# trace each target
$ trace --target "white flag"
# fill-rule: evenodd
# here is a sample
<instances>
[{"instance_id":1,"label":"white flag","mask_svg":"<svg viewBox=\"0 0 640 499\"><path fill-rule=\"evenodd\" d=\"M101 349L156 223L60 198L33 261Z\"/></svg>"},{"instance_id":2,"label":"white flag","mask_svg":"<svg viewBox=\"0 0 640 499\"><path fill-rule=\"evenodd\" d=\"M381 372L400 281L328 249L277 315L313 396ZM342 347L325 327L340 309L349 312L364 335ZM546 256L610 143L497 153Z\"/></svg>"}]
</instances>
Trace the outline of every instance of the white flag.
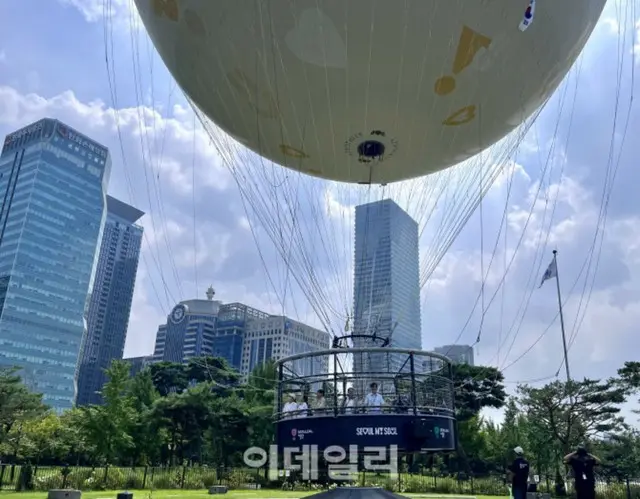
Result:
<instances>
[{"instance_id":1,"label":"white flag","mask_svg":"<svg viewBox=\"0 0 640 499\"><path fill-rule=\"evenodd\" d=\"M539 287L543 287L542 286L546 280L553 279L551 278L557 277L557 271L556 262L555 258L554 258L551 263L550 263L543 276Z\"/></svg>"}]
</instances>

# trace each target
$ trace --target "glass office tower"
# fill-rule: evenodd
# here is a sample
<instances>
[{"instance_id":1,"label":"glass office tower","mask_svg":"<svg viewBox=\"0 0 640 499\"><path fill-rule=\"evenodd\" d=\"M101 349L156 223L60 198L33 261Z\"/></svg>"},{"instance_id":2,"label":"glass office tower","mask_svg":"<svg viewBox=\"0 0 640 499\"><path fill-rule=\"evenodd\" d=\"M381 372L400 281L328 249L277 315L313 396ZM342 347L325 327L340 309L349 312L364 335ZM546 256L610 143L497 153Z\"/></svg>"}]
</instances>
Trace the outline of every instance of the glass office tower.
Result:
<instances>
[{"instance_id":1,"label":"glass office tower","mask_svg":"<svg viewBox=\"0 0 640 499\"><path fill-rule=\"evenodd\" d=\"M391 348L421 349L421 327L419 271L419 239L417 223L391 199L356 206L355 229L354 308L353 333L359 335L375 335L379 338L387 338ZM372 366L388 366L394 371L400 370L406 356L356 356L354 358L354 368L356 372L362 369L367 370ZM363 339L355 339L354 347L381 346L381 343Z\"/></svg>"},{"instance_id":2,"label":"glass office tower","mask_svg":"<svg viewBox=\"0 0 640 499\"><path fill-rule=\"evenodd\" d=\"M124 350L132 303L143 233L143 228L136 223L145 213L111 196L107 196L107 218L103 233L95 279L87 316L88 332L80 359L77 405L99 404L103 401L100 392L106 380L105 370L114 359L122 359Z\"/></svg>"},{"instance_id":3,"label":"glass office tower","mask_svg":"<svg viewBox=\"0 0 640 499\"><path fill-rule=\"evenodd\" d=\"M99 245L106 215L106 192L111 166L108 149L56 120L44 119L6 136L0 158L0 331L0 365L20 366L22 377L31 389L43 393L45 402L59 412L72 407L75 401L78 358L86 328L85 313L89 291L92 287Z\"/></svg>"}]
</instances>

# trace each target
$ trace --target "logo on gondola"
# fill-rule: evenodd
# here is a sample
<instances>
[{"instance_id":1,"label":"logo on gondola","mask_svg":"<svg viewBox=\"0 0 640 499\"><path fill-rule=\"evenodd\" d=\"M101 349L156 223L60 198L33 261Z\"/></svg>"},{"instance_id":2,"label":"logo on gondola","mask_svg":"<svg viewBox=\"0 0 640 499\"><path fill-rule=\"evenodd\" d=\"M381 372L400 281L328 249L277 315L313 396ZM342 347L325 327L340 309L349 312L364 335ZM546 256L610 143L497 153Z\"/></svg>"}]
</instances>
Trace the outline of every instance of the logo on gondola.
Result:
<instances>
[{"instance_id":1,"label":"logo on gondola","mask_svg":"<svg viewBox=\"0 0 640 499\"><path fill-rule=\"evenodd\" d=\"M438 438L445 439L449 433L449 429L436 426L434 428L434 433L436 438Z\"/></svg>"},{"instance_id":2,"label":"logo on gondola","mask_svg":"<svg viewBox=\"0 0 640 499\"><path fill-rule=\"evenodd\" d=\"M309 429L305 429L301 430L297 429L292 429L291 431L291 435L293 440L304 440L305 435L311 435L314 433L313 430Z\"/></svg>"}]
</instances>

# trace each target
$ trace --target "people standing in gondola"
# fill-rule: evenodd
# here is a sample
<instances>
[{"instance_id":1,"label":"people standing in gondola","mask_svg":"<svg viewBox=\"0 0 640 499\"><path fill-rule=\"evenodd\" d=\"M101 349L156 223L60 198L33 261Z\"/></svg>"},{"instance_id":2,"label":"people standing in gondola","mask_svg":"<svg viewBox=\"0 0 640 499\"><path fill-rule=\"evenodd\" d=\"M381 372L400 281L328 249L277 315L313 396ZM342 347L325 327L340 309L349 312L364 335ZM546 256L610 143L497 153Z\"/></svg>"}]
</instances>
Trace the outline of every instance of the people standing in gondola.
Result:
<instances>
[{"instance_id":1,"label":"people standing in gondola","mask_svg":"<svg viewBox=\"0 0 640 499\"><path fill-rule=\"evenodd\" d=\"M381 409L384 404L384 400L382 396L378 391L378 384L374 381L370 386L371 391L367 395L365 399L365 407L367 408L367 412L370 413L377 414L381 412Z\"/></svg>"},{"instance_id":2,"label":"people standing in gondola","mask_svg":"<svg viewBox=\"0 0 640 499\"><path fill-rule=\"evenodd\" d=\"M406 414L410 405L410 401L405 391L405 387L396 379L394 382L395 394L395 398L393 401L393 412L400 414Z\"/></svg>"},{"instance_id":3,"label":"people standing in gondola","mask_svg":"<svg viewBox=\"0 0 640 499\"><path fill-rule=\"evenodd\" d=\"M355 395L355 390L352 386L347 391L347 393L343 400L342 407L342 412L345 414L351 414L355 413L355 410L357 403Z\"/></svg>"},{"instance_id":4,"label":"people standing in gondola","mask_svg":"<svg viewBox=\"0 0 640 499\"><path fill-rule=\"evenodd\" d=\"M293 413L297 412L298 405L295 398L295 394L288 394L286 397L286 401L283 407L283 415L285 418L289 418L293 416Z\"/></svg>"},{"instance_id":5,"label":"people standing in gondola","mask_svg":"<svg viewBox=\"0 0 640 499\"><path fill-rule=\"evenodd\" d=\"M297 413L296 417L303 418L308 416L309 409L308 402L308 397L307 395L303 395L302 400L297 406Z\"/></svg>"},{"instance_id":6,"label":"people standing in gondola","mask_svg":"<svg viewBox=\"0 0 640 499\"><path fill-rule=\"evenodd\" d=\"M314 406L314 415L323 415L326 411L326 402L325 393L323 389L319 389L316 393L315 401Z\"/></svg>"}]
</instances>

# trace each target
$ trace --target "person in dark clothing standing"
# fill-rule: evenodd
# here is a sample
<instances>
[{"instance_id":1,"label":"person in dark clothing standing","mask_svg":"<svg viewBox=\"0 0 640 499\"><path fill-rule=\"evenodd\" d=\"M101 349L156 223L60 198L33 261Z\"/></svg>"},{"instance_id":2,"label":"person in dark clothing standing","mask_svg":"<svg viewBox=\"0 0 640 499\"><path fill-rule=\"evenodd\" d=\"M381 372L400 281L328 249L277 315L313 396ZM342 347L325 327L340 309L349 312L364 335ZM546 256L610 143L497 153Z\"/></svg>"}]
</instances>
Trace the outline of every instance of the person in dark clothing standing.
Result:
<instances>
[{"instance_id":1,"label":"person in dark clothing standing","mask_svg":"<svg viewBox=\"0 0 640 499\"><path fill-rule=\"evenodd\" d=\"M564 462L572 468L574 476L576 493L578 499L595 499L595 467L600 465L600 460L596 457L588 453L584 446L579 446L576 451L565 456Z\"/></svg>"},{"instance_id":2,"label":"person in dark clothing standing","mask_svg":"<svg viewBox=\"0 0 640 499\"><path fill-rule=\"evenodd\" d=\"M519 446L514 449L516 457L512 464L508 468L508 477L511 481L512 485L512 493L513 499L526 499L530 466L528 461L524 457L524 450Z\"/></svg>"}]
</instances>

